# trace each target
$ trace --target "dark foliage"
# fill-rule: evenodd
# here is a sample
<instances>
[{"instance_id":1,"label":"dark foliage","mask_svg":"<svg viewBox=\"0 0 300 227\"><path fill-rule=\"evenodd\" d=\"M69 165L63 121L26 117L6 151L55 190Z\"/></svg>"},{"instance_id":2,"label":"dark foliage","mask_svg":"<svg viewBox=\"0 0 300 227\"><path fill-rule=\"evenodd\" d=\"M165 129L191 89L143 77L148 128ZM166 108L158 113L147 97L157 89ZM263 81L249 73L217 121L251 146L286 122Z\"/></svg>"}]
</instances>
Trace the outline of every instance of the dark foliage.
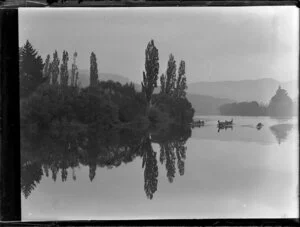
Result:
<instances>
[{"instance_id":1,"label":"dark foliage","mask_svg":"<svg viewBox=\"0 0 300 227\"><path fill-rule=\"evenodd\" d=\"M90 58L90 86L93 87L97 86L98 80L98 69L97 60L96 56L94 52L92 52Z\"/></svg>"},{"instance_id":2,"label":"dark foliage","mask_svg":"<svg viewBox=\"0 0 300 227\"><path fill-rule=\"evenodd\" d=\"M142 90L146 97L147 103L150 104L151 102L151 98L155 87L157 87L157 83L159 67L159 62L158 49L155 47L153 39L148 44L146 49L145 52L145 70L143 73L143 75Z\"/></svg>"},{"instance_id":3,"label":"dark foliage","mask_svg":"<svg viewBox=\"0 0 300 227\"><path fill-rule=\"evenodd\" d=\"M160 93L153 96L155 106L160 110L165 113L167 113L172 121L177 124L184 124L192 122L194 114L194 110L192 107L191 103L185 98L177 98L173 96L170 96L166 94Z\"/></svg>"},{"instance_id":4,"label":"dark foliage","mask_svg":"<svg viewBox=\"0 0 300 227\"><path fill-rule=\"evenodd\" d=\"M37 51L32 47L31 43L27 40L25 44L20 50L20 94L21 98L26 97L27 97L40 85L46 82L47 78L43 76L43 70L44 66L42 58L38 55Z\"/></svg>"}]
</instances>

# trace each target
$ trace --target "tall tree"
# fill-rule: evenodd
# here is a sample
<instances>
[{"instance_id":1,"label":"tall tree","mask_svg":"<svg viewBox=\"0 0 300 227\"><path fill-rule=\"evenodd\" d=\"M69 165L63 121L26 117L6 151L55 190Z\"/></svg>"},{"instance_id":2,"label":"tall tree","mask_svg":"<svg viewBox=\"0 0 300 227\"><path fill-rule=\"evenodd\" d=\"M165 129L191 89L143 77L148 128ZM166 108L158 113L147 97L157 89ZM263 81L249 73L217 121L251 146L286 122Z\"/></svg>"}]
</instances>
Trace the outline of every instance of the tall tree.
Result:
<instances>
[{"instance_id":1,"label":"tall tree","mask_svg":"<svg viewBox=\"0 0 300 227\"><path fill-rule=\"evenodd\" d=\"M176 62L174 58L173 54L170 54L169 57L167 69L166 74L166 79L165 92L166 94L170 95L174 92L176 80Z\"/></svg>"},{"instance_id":2,"label":"tall tree","mask_svg":"<svg viewBox=\"0 0 300 227\"><path fill-rule=\"evenodd\" d=\"M160 78L161 90L160 92L162 93L166 93L165 92L166 79L164 74L162 74Z\"/></svg>"},{"instance_id":3,"label":"tall tree","mask_svg":"<svg viewBox=\"0 0 300 227\"><path fill-rule=\"evenodd\" d=\"M98 81L98 71L96 55L92 51L90 58L90 85L91 87L95 87L97 85Z\"/></svg>"},{"instance_id":4,"label":"tall tree","mask_svg":"<svg viewBox=\"0 0 300 227\"><path fill-rule=\"evenodd\" d=\"M68 86L68 80L69 76L68 67L68 59L69 61L68 53L67 51L63 51L62 62L61 66L60 67L60 84L64 86Z\"/></svg>"},{"instance_id":5,"label":"tall tree","mask_svg":"<svg viewBox=\"0 0 300 227\"><path fill-rule=\"evenodd\" d=\"M76 62L77 54L76 50L75 53L73 55L73 60L71 72L71 86L75 86L75 87L77 86L78 68Z\"/></svg>"},{"instance_id":6,"label":"tall tree","mask_svg":"<svg viewBox=\"0 0 300 227\"><path fill-rule=\"evenodd\" d=\"M43 76L43 71L44 65L41 56L39 56L37 51L32 47L31 43L27 40L25 44L20 50L20 93L21 97L26 97L32 93L36 88L47 80L48 79Z\"/></svg>"},{"instance_id":7,"label":"tall tree","mask_svg":"<svg viewBox=\"0 0 300 227\"><path fill-rule=\"evenodd\" d=\"M174 93L175 97L180 98L185 98L186 96L186 91L187 87L186 83L185 68L185 61L181 60L183 61L180 61L180 65L178 71L178 77L176 83L175 91Z\"/></svg>"},{"instance_id":8,"label":"tall tree","mask_svg":"<svg viewBox=\"0 0 300 227\"><path fill-rule=\"evenodd\" d=\"M44 66L43 73L44 77L48 78L47 79L47 82L50 83L51 75L51 68L50 55L48 54L45 61Z\"/></svg>"},{"instance_id":9,"label":"tall tree","mask_svg":"<svg viewBox=\"0 0 300 227\"><path fill-rule=\"evenodd\" d=\"M51 76L52 80L52 84L58 84L58 80L59 70L60 59L58 58L58 54L56 50L55 51L53 54L53 60L51 64L51 69L50 67L52 78Z\"/></svg>"},{"instance_id":10,"label":"tall tree","mask_svg":"<svg viewBox=\"0 0 300 227\"><path fill-rule=\"evenodd\" d=\"M142 87L142 90L146 97L147 103L149 106L151 103L151 98L154 90L157 85L158 76L159 68L159 60L158 49L155 47L153 39L148 44L146 49L145 52L145 70L143 73L143 82L141 83Z\"/></svg>"}]
</instances>

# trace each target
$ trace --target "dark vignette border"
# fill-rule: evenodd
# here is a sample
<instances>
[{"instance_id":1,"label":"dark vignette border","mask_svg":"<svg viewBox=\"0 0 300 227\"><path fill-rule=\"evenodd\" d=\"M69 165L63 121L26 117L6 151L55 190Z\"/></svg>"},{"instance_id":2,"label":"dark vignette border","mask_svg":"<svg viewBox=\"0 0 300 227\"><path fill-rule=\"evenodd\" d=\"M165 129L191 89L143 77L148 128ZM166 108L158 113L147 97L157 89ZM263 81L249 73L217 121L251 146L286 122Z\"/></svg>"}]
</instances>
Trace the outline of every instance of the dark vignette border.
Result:
<instances>
[{"instance_id":1,"label":"dark vignette border","mask_svg":"<svg viewBox=\"0 0 300 227\"><path fill-rule=\"evenodd\" d=\"M0 9L0 73L1 94L0 101L1 105L0 126L1 139L0 158L1 163L0 168L0 217L4 220L19 220L21 217L21 212L20 208L21 204L20 183L20 137L19 102L19 83L18 36L18 9Z\"/></svg>"},{"instance_id":2,"label":"dark vignette border","mask_svg":"<svg viewBox=\"0 0 300 227\"><path fill-rule=\"evenodd\" d=\"M110 226L121 225L154 225L165 226L172 225L176 226L195 225L218 225L234 226L238 225L243 226L271 226L275 225L282 226L299 226L299 219L212 219L172 220L126 220L112 221L108 220L100 221L55 221L33 222L21 222L21 201L20 178L20 118L19 95L19 64L18 21L18 12L17 8L23 5L7 6L0 4L0 89L1 93L0 100L0 134L1 138L0 155L0 221L0 226L18 226L22 225L29 226L39 226L43 225L50 226L99 226L106 225ZM281 0L263 1L218 0L216 1L152 1L132 3L128 2L105 5L102 3L101 7L138 6L143 6L147 7L156 6L223 6L248 6L289 5L300 6L299 1ZM51 7L63 7L67 5L59 4ZM90 5L76 5L83 8ZM35 5L26 5L29 7L33 6L37 7L36 3ZM300 67L297 72L300 74Z\"/></svg>"}]
</instances>

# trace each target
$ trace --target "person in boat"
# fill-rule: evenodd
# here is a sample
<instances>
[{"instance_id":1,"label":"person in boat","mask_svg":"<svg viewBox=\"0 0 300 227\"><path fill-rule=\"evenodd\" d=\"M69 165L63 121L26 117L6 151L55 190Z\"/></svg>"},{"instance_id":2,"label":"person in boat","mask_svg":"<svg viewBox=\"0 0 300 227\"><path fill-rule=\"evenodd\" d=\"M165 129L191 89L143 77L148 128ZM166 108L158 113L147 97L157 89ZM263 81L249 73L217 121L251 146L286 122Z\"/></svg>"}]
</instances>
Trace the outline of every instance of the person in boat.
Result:
<instances>
[{"instance_id":1,"label":"person in boat","mask_svg":"<svg viewBox=\"0 0 300 227\"><path fill-rule=\"evenodd\" d=\"M233 119L230 120L232 121L226 121L225 119L225 124L228 125L232 125L233 123Z\"/></svg>"},{"instance_id":2,"label":"person in boat","mask_svg":"<svg viewBox=\"0 0 300 227\"><path fill-rule=\"evenodd\" d=\"M258 123L256 127L258 130L262 128L263 126L263 124L262 123Z\"/></svg>"},{"instance_id":3,"label":"person in boat","mask_svg":"<svg viewBox=\"0 0 300 227\"><path fill-rule=\"evenodd\" d=\"M225 125L225 123L224 122L220 122L218 119L218 127L224 127Z\"/></svg>"}]
</instances>

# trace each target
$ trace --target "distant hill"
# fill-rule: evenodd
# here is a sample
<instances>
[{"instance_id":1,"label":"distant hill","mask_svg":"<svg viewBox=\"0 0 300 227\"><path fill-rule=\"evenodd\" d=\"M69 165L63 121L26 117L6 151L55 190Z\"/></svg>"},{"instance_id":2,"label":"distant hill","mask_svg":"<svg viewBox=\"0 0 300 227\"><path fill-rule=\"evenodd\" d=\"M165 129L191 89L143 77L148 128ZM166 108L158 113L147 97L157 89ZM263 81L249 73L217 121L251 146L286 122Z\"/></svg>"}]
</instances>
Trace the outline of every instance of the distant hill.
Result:
<instances>
[{"instance_id":1,"label":"distant hill","mask_svg":"<svg viewBox=\"0 0 300 227\"><path fill-rule=\"evenodd\" d=\"M220 114L219 107L224 104L229 103L247 101L254 101L268 103L271 98L275 93L280 84L283 88L287 90L291 98L296 101L298 93L298 86L296 81L281 83L275 79L268 79L253 80L231 81L209 82L201 82L188 84L187 99L191 102L196 114L203 115L216 115ZM99 79L104 81L111 80L124 84L132 82L128 78L121 75L110 73L99 73ZM82 87L89 86L89 70L79 70L79 80ZM136 90L141 92L142 88L140 83L134 83ZM156 87L153 93L157 93L160 91L160 87Z\"/></svg>"},{"instance_id":2,"label":"distant hill","mask_svg":"<svg viewBox=\"0 0 300 227\"><path fill-rule=\"evenodd\" d=\"M293 99L298 97L298 82L296 81L284 82L282 83L276 80L268 78L263 79L253 80L230 81L210 82L200 82L188 84L188 92L194 94L198 94L211 96L217 98L222 98L231 99L235 100L239 102L246 101L254 101L268 103L273 95L274 95L279 85L283 88L287 90L289 95Z\"/></svg>"},{"instance_id":3,"label":"distant hill","mask_svg":"<svg viewBox=\"0 0 300 227\"><path fill-rule=\"evenodd\" d=\"M215 98L211 96L195 94L187 94L187 98L191 103L193 107L195 110L195 115L220 115L219 107L224 104L235 102L235 100L222 98Z\"/></svg>"}]
</instances>

